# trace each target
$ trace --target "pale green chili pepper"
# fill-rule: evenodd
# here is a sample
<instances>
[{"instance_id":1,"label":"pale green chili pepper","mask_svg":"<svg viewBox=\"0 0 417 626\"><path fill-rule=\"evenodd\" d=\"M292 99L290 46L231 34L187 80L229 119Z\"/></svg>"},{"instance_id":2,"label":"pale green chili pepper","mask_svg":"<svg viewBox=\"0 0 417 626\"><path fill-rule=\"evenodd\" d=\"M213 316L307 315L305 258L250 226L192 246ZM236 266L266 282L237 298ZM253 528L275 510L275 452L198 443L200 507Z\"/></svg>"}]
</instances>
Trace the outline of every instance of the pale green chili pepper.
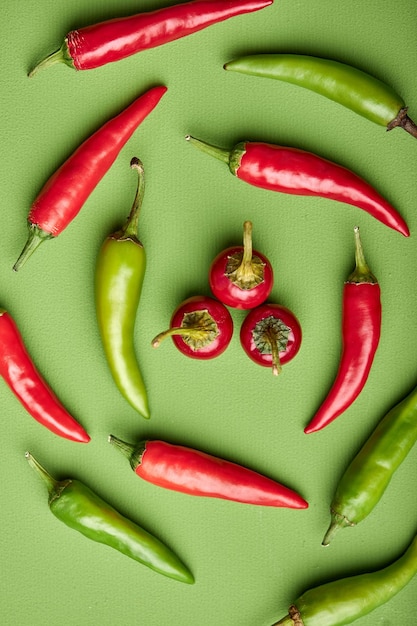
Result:
<instances>
[{"instance_id":1,"label":"pale green chili pepper","mask_svg":"<svg viewBox=\"0 0 417 626\"><path fill-rule=\"evenodd\" d=\"M144 193L144 172L142 162L135 157L131 162L131 167L138 171L138 183L136 195L128 220L122 229L108 236L101 247L97 260L95 282L95 295L97 318L105 353L110 370L117 387L128 402L145 418L150 418L147 393L134 348L134 329L146 266L146 256L144 248L137 236L138 219Z\"/></svg>"}]
</instances>

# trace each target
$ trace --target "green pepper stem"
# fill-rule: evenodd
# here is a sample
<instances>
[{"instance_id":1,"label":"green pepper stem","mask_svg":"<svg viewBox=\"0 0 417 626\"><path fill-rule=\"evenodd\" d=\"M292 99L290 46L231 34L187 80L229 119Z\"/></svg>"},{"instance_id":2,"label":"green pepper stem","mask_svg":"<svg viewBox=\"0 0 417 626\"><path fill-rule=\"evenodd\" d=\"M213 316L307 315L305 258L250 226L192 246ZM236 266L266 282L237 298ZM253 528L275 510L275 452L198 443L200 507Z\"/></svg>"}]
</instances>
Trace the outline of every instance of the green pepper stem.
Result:
<instances>
[{"instance_id":1,"label":"green pepper stem","mask_svg":"<svg viewBox=\"0 0 417 626\"><path fill-rule=\"evenodd\" d=\"M356 284L365 283L377 284L378 282L376 278L371 271L366 261L360 237L359 228L357 225L354 229L355 243L355 269L348 278L347 282Z\"/></svg>"},{"instance_id":2,"label":"green pepper stem","mask_svg":"<svg viewBox=\"0 0 417 626\"><path fill-rule=\"evenodd\" d=\"M41 478L42 478L46 485L49 493L52 494L56 489L58 485L58 481L52 477L42 465L33 457L29 451L25 452L25 457L30 465Z\"/></svg>"},{"instance_id":3,"label":"green pepper stem","mask_svg":"<svg viewBox=\"0 0 417 626\"><path fill-rule=\"evenodd\" d=\"M24 264L33 253L40 245L44 241L53 237L53 235L43 230L34 224L29 223L29 233L27 241L19 257L13 267L13 270L17 272Z\"/></svg>"},{"instance_id":4,"label":"green pepper stem","mask_svg":"<svg viewBox=\"0 0 417 626\"><path fill-rule=\"evenodd\" d=\"M193 137L188 134L185 138L188 142L196 147L200 150L229 165L230 159L230 152L225 149L215 146L211 145Z\"/></svg>"},{"instance_id":5,"label":"green pepper stem","mask_svg":"<svg viewBox=\"0 0 417 626\"><path fill-rule=\"evenodd\" d=\"M397 127L403 128L403 129L417 139L417 126L411 118L407 114L408 107L403 107L399 112L397 116L394 120L388 124L387 129L389 131Z\"/></svg>"},{"instance_id":6,"label":"green pepper stem","mask_svg":"<svg viewBox=\"0 0 417 626\"><path fill-rule=\"evenodd\" d=\"M29 79L36 74L42 69L49 67L56 64L61 63L68 65L70 67L74 68L72 59L69 54L68 47L65 40L60 48L40 61L28 74Z\"/></svg>"},{"instance_id":7,"label":"green pepper stem","mask_svg":"<svg viewBox=\"0 0 417 626\"><path fill-rule=\"evenodd\" d=\"M355 524L349 521L345 516L335 512L336 511L331 511L331 521L328 529L324 537L322 542L322 546L327 547L330 543L338 531L343 528L350 527L354 526Z\"/></svg>"},{"instance_id":8,"label":"green pepper stem","mask_svg":"<svg viewBox=\"0 0 417 626\"><path fill-rule=\"evenodd\" d=\"M137 239L139 215L143 200L145 188L144 169L143 163L137 157L133 157L130 163L130 167L136 170L138 175L137 189L130 213L127 219L126 223L121 232L122 238L126 238Z\"/></svg>"}]
</instances>

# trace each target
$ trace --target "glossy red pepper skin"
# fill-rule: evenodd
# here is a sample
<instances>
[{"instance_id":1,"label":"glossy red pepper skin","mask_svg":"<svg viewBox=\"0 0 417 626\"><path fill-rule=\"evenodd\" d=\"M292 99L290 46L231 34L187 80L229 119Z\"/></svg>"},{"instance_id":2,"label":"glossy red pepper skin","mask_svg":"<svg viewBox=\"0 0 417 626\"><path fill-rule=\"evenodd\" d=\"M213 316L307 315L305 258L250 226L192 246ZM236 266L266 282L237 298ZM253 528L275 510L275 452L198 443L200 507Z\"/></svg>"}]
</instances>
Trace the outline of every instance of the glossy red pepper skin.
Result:
<instances>
[{"instance_id":1,"label":"glossy red pepper skin","mask_svg":"<svg viewBox=\"0 0 417 626\"><path fill-rule=\"evenodd\" d=\"M194 33L209 26L235 16L259 10L271 4L273 0L195 0L145 13L110 20L72 31L67 36L62 48L40 63L29 75L33 75L38 69L58 62L62 62L78 70L94 69L108 63L115 62L144 50L162 45Z\"/></svg>"},{"instance_id":2,"label":"glossy red pepper skin","mask_svg":"<svg viewBox=\"0 0 417 626\"><path fill-rule=\"evenodd\" d=\"M365 211L387 226L408 237L410 233L407 224L395 208L376 191L369 183L347 168L304 150L261 142L241 142L230 152L221 148L209 145L188 135L187 140L201 150L228 164L230 170L233 175L251 185L273 191L304 196L317 196L356 206Z\"/></svg>"},{"instance_id":3,"label":"glossy red pepper skin","mask_svg":"<svg viewBox=\"0 0 417 626\"><path fill-rule=\"evenodd\" d=\"M16 271L44 239L58 236L78 214L86 200L114 162L120 151L143 120L151 113L167 90L166 86L158 86L147 91L115 117L111 119L84 141L70 157L60 166L43 187L33 203L28 216L29 234L28 243L14 267Z\"/></svg>"},{"instance_id":4,"label":"glossy red pepper skin","mask_svg":"<svg viewBox=\"0 0 417 626\"><path fill-rule=\"evenodd\" d=\"M57 435L76 442L85 443L90 442L90 437L84 429L66 410L36 368L26 348L19 330L14 320L9 313L0 308L0 374L24 407L36 420Z\"/></svg>"},{"instance_id":5,"label":"glossy red pepper skin","mask_svg":"<svg viewBox=\"0 0 417 626\"><path fill-rule=\"evenodd\" d=\"M364 278L365 282L357 282L357 275L350 277L344 286L342 310L342 353L337 374L333 384L323 403L309 424L303 431L308 434L322 429L333 421L347 409L355 400L361 392L368 378L379 342L381 331L382 312L380 287L366 265L359 273L365 277L368 270L368 279ZM354 230L359 238L358 229Z\"/></svg>"},{"instance_id":6,"label":"glossy red pepper skin","mask_svg":"<svg viewBox=\"0 0 417 626\"><path fill-rule=\"evenodd\" d=\"M129 458L131 466L137 475L149 482L161 487L190 495L211 497L255 505L301 509L307 508L308 504L299 494L267 477L247 468L194 449L157 440L149 440L141 442L136 446L124 442L111 435L108 440L117 447Z\"/></svg>"}]
</instances>

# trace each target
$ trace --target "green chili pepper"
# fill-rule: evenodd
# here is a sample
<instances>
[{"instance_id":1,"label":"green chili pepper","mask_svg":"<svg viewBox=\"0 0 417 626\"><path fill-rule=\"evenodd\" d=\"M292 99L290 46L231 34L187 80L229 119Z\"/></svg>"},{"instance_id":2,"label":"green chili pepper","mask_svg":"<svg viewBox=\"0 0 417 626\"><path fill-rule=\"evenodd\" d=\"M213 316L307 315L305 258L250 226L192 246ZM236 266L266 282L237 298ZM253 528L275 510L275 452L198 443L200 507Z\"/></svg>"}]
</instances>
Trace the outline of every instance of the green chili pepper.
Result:
<instances>
[{"instance_id":1,"label":"green chili pepper","mask_svg":"<svg viewBox=\"0 0 417 626\"><path fill-rule=\"evenodd\" d=\"M252 75L280 80L309 89L345 106L360 115L377 124L384 126L389 130L398 126L403 128L413 136L417 138L417 126L408 116L404 100L388 85L361 70L337 61L305 55L289 54L262 54L242 57L224 64L225 69Z\"/></svg>"},{"instance_id":2,"label":"green chili pepper","mask_svg":"<svg viewBox=\"0 0 417 626\"><path fill-rule=\"evenodd\" d=\"M92 540L106 545L166 576L188 584L194 583L194 579L191 573L175 554L158 539L122 515L85 485L78 480L72 479L57 481L38 463L30 453L26 451L26 457L31 467L39 474L46 484L49 494L48 503L51 511L59 520Z\"/></svg>"},{"instance_id":3,"label":"green chili pepper","mask_svg":"<svg viewBox=\"0 0 417 626\"><path fill-rule=\"evenodd\" d=\"M134 328L146 267L146 256L144 248L137 236L138 219L144 193L144 175L143 164L135 156L131 161L131 167L136 169L138 174L138 182L136 194L130 214L124 227L106 238L99 252L96 268L95 285L95 295L97 318L106 357L113 378L122 395L145 419L150 417L146 388L138 363L134 347Z\"/></svg>"},{"instance_id":4,"label":"green chili pepper","mask_svg":"<svg viewBox=\"0 0 417 626\"><path fill-rule=\"evenodd\" d=\"M349 624L366 615L389 600L403 589L417 573L417 534L409 547L401 557L383 569L330 582L309 590L302 594L289 609L289 614L273 625L275 626L341 626Z\"/></svg>"},{"instance_id":5,"label":"green chili pepper","mask_svg":"<svg viewBox=\"0 0 417 626\"><path fill-rule=\"evenodd\" d=\"M331 524L323 540L323 545L327 546L337 531L341 528L354 526L367 517L382 497L394 473L403 461L417 440L417 386L413 391L389 411L381 421L346 470L338 485L331 504Z\"/></svg>"}]
</instances>

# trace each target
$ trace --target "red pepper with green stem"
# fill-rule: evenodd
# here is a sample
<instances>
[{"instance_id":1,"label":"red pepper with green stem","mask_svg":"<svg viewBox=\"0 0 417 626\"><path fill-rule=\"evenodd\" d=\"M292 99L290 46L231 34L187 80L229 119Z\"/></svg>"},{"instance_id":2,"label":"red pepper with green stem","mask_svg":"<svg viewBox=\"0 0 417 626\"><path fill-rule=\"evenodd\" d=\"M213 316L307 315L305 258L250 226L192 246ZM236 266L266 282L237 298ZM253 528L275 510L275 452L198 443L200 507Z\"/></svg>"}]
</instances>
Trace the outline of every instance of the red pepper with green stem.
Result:
<instances>
[{"instance_id":1,"label":"red pepper with green stem","mask_svg":"<svg viewBox=\"0 0 417 626\"><path fill-rule=\"evenodd\" d=\"M320 430L332 422L352 404L361 392L368 378L379 342L381 331L381 320L382 314L380 292L380 286L366 263L359 234L359 228L355 227L355 251L356 267L344 285L343 298L342 325L342 353L337 374L333 384L325 400L311 421L305 429L304 433L311 433Z\"/></svg>"},{"instance_id":2,"label":"red pepper with green stem","mask_svg":"<svg viewBox=\"0 0 417 626\"><path fill-rule=\"evenodd\" d=\"M188 298L177 307L172 315L169 329L158 334L152 341L153 348L159 347L160 343L167 338L171 337L177 349L188 357L205 360L217 357L225 351L231 340L233 332L233 320L227 308L220 302L208 296L201 295Z\"/></svg>"},{"instance_id":3,"label":"red pepper with green stem","mask_svg":"<svg viewBox=\"0 0 417 626\"><path fill-rule=\"evenodd\" d=\"M61 48L38 64L29 74L30 77L40 69L58 63L63 63L77 70L84 70L96 68L111 62L115 62L141 51L165 44L196 32L209 26L235 16L259 10L271 4L273 0L194 0L191 1L145 13L110 20L72 31L67 36Z\"/></svg>"},{"instance_id":4,"label":"red pepper with green stem","mask_svg":"<svg viewBox=\"0 0 417 626\"><path fill-rule=\"evenodd\" d=\"M293 359L300 349L302 340L302 329L296 316L286 307L273 303L264 303L249 312L242 324L240 332L240 342L247 355L256 363L262 366L271 368L274 375L280 374L282 370L282 365Z\"/></svg>"},{"instance_id":5,"label":"red pepper with green stem","mask_svg":"<svg viewBox=\"0 0 417 626\"><path fill-rule=\"evenodd\" d=\"M227 164L231 173L238 178L254 186L273 191L304 196L317 196L352 205L364 210L384 224L408 237L410 233L407 224L393 206L386 200L366 181L350 170L310 152L295 148L260 142L241 142L230 151L208 144L188 135L185 139L204 152Z\"/></svg>"},{"instance_id":6,"label":"red pepper with green stem","mask_svg":"<svg viewBox=\"0 0 417 626\"><path fill-rule=\"evenodd\" d=\"M45 240L57 237L78 214L86 200L114 162L120 151L143 120L151 113L167 90L163 85L151 89L146 92L115 117L111 119L81 144L78 148L60 167L45 184L36 198L30 210L28 218L29 236L25 246L13 269L17 271L38 247Z\"/></svg>"},{"instance_id":7,"label":"red pepper with green stem","mask_svg":"<svg viewBox=\"0 0 417 626\"><path fill-rule=\"evenodd\" d=\"M33 362L24 343L20 332L12 316L5 309L0 309L0 374L24 407L37 421L57 435L76 442L85 443L90 442L90 437L84 429L67 411L40 374Z\"/></svg>"},{"instance_id":8,"label":"red pepper with green stem","mask_svg":"<svg viewBox=\"0 0 417 626\"><path fill-rule=\"evenodd\" d=\"M185 446L171 444L164 441L156 440L141 441L136 445L129 444L110 434L109 442L114 445L127 457L134 472L140 477L149 482L161 487L190 495L211 497L255 505L304 509L308 507L308 503L297 493L272 479L240 465Z\"/></svg>"},{"instance_id":9,"label":"red pepper with green stem","mask_svg":"<svg viewBox=\"0 0 417 626\"><path fill-rule=\"evenodd\" d=\"M262 254L252 248L252 223L246 219L243 226L243 246L231 246L219 253L212 262L209 271L209 281L210 287L215 297L228 306L240 309L248 309L258 306L267 299L273 287L273 271L270 261Z\"/></svg>"}]
</instances>

